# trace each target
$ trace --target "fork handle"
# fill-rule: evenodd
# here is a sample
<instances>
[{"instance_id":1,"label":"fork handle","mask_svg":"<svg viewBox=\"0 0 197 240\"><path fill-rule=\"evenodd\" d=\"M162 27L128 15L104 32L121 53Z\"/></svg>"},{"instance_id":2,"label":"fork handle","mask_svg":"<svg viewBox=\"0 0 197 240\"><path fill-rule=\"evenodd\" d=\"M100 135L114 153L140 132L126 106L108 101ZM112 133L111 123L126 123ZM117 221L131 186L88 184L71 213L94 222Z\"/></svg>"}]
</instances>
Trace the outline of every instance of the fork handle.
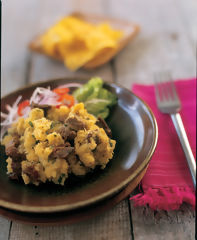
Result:
<instances>
[{"instance_id":1,"label":"fork handle","mask_svg":"<svg viewBox=\"0 0 197 240\"><path fill-rule=\"evenodd\" d=\"M185 129L180 115L181 114L177 113L175 114L171 114L171 118L175 127L177 133L183 149L187 160L188 166L189 167L193 182L195 190L196 188L196 162L190 146Z\"/></svg>"}]
</instances>

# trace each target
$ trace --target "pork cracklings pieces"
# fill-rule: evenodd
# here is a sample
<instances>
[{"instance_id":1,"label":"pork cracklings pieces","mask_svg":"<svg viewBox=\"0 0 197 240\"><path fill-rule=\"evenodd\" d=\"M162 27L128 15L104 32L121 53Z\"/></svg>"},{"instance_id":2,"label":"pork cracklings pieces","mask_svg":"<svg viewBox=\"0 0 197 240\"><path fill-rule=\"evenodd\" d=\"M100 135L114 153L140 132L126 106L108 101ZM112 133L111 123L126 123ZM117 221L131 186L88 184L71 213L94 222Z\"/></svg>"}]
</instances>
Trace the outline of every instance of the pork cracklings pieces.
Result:
<instances>
[{"instance_id":1,"label":"pork cracklings pieces","mask_svg":"<svg viewBox=\"0 0 197 240\"><path fill-rule=\"evenodd\" d=\"M97 166L101 166L103 170L112 157L116 141L109 138L109 128L106 132L106 124L87 112L82 102L70 108L66 106L56 107L51 107L46 110L38 106L32 109L27 118L21 118L8 129L8 133L3 139L2 143L5 147L7 156L7 170L8 174L11 179L18 179L22 177L25 184L33 184L38 185L47 181L63 185L65 181L71 173L77 176L82 176L86 174Z\"/></svg>"}]
</instances>

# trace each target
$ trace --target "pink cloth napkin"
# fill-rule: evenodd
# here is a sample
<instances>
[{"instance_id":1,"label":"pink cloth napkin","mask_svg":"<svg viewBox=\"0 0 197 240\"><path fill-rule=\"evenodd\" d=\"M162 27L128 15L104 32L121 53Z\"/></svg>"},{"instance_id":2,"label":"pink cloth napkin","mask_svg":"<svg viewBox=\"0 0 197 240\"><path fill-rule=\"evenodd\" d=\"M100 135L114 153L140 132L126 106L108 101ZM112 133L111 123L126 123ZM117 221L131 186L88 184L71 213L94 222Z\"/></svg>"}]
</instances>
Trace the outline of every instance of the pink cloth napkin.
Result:
<instances>
[{"instance_id":1,"label":"pink cloth napkin","mask_svg":"<svg viewBox=\"0 0 197 240\"><path fill-rule=\"evenodd\" d=\"M179 209L180 205L184 202L191 204L195 209L195 193L192 182L186 159L171 119L168 114L162 114L158 109L156 104L154 88L153 86L134 84L131 90L138 96L148 103L156 118L158 125L158 143L146 173L142 180L141 184L143 192L131 198L134 201L135 205L141 206L148 205L155 210L172 210ZM197 79L192 79L175 81L177 91L182 104L182 108L180 113L183 121L192 150L196 159L196 83Z\"/></svg>"}]
</instances>

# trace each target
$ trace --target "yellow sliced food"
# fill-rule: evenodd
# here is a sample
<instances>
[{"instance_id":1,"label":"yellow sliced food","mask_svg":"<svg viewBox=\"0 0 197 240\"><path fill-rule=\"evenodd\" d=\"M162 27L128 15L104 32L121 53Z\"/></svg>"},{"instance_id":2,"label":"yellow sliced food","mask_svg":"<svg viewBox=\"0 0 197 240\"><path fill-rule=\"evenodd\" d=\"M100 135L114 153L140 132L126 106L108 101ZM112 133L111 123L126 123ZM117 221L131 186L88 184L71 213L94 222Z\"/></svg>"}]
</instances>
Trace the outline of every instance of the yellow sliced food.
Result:
<instances>
[{"instance_id":1,"label":"yellow sliced food","mask_svg":"<svg viewBox=\"0 0 197 240\"><path fill-rule=\"evenodd\" d=\"M112 29L108 23L103 23L98 25L94 25L79 19L75 17L70 16L64 18L57 23L53 26L45 33L41 37L41 45L45 54L57 58L62 59L67 67L71 70L75 70L79 68L88 62L93 59L104 49L116 49L119 40L124 34L120 31Z\"/></svg>"}]
</instances>

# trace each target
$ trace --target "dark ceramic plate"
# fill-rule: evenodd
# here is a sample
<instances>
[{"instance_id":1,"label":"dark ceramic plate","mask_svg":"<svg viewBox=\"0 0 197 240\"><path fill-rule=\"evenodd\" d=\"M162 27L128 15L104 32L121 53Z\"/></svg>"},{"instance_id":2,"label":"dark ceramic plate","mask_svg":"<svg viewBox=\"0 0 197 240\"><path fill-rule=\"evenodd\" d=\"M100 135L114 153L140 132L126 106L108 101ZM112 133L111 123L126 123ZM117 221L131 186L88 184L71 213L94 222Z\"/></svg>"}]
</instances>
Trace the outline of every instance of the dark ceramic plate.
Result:
<instances>
[{"instance_id":1,"label":"dark ceramic plate","mask_svg":"<svg viewBox=\"0 0 197 240\"><path fill-rule=\"evenodd\" d=\"M66 224L71 224L87 220L92 218L105 212L117 204L124 199L129 196L129 195L136 187L144 175L146 171L147 166L143 171L122 190L117 194L116 194L111 197L105 199L94 204L88 205L85 207L74 210L48 213L38 213L24 212L12 210L0 207L0 214L10 220L20 222L25 224L45 226L50 226Z\"/></svg>"},{"instance_id":2,"label":"dark ceramic plate","mask_svg":"<svg viewBox=\"0 0 197 240\"><path fill-rule=\"evenodd\" d=\"M97 170L84 178L78 179L70 179L64 187L53 184L46 184L38 187L30 185L26 186L22 183L9 180L6 174L6 167L4 149L1 147L0 188L0 206L14 210L26 212L47 212L68 211L73 210L90 205L110 197L120 191L138 175L148 164L156 146L158 135L157 124L154 116L149 107L140 99L128 90L111 83L105 83L105 87L118 96L118 104L112 108L109 116L107 122L112 130L113 138L117 141L114 156L111 161L104 170ZM72 82L85 83L87 79L66 78L53 80L36 84L18 90L6 96L1 99L1 111L5 112L5 104L12 104L20 94L25 99L29 98L36 87L49 87L54 88L59 85Z\"/></svg>"}]
</instances>

